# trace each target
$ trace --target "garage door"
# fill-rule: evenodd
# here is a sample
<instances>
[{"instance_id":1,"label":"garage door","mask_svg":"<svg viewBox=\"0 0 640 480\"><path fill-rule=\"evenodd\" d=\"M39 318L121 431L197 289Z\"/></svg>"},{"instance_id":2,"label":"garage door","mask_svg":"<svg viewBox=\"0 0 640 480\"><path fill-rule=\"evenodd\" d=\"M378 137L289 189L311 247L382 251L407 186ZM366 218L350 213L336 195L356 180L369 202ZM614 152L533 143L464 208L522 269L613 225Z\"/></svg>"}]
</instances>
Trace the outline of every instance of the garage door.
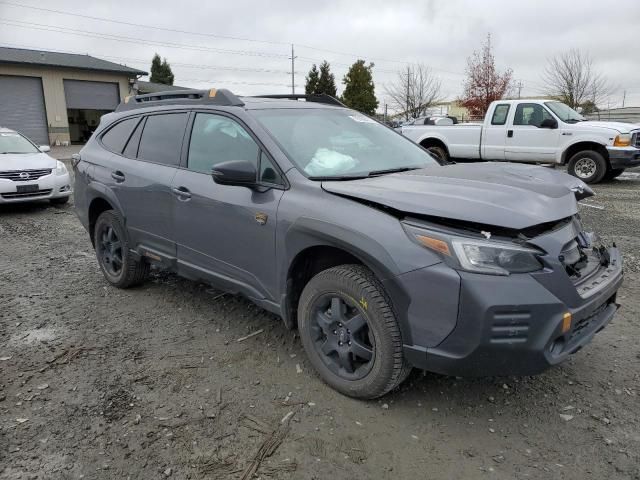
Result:
<instances>
[{"instance_id":1,"label":"garage door","mask_svg":"<svg viewBox=\"0 0 640 480\"><path fill-rule=\"evenodd\" d=\"M113 83L86 81L68 80L64 80L64 87L67 109L111 110L115 110L120 101L119 96L118 83Z\"/></svg>"},{"instance_id":2,"label":"garage door","mask_svg":"<svg viewBox=\"0 0 640 480\"><path fill-rule=\"evenodd\" d=\"M49 141L41 77L27 77L0 75L0 126L10 128L20 132L39 145L48 145Z\"/></svg>"}]
</instances>

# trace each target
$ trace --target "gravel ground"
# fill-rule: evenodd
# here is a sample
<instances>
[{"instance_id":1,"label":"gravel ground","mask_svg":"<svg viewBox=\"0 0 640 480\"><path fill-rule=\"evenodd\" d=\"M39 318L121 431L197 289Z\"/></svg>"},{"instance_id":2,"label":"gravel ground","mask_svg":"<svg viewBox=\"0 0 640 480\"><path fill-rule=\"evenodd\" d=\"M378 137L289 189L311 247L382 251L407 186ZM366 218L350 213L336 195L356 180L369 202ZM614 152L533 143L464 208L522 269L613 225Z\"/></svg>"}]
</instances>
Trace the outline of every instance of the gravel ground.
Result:
<instances>
[{"instance_id":1,"label":"gravel ground","mask_svg":"<svg viewBox=\"0 0 640 480\"><path fill-rule=\"evenodd\" d=\"M416 372L396 391L377 401L365 402L345 398L325 386L311 370L296 334L286 330L280 320L240 298L165 273L155 273L146 285L125 292L108 286L99 270L88 238L70 206L59 208L43 205L0 208L0 479L251 478L253 470L261 478L288 479L453 478L640 479L639 363L640 259L640 173L628 173L618 180L595 187L598 195L580 209L586 223L623 249L627 277L618 299L623 307L612 323L588 346L562 365L536 377L463 379Z\"/></svg>"}]
</instances>

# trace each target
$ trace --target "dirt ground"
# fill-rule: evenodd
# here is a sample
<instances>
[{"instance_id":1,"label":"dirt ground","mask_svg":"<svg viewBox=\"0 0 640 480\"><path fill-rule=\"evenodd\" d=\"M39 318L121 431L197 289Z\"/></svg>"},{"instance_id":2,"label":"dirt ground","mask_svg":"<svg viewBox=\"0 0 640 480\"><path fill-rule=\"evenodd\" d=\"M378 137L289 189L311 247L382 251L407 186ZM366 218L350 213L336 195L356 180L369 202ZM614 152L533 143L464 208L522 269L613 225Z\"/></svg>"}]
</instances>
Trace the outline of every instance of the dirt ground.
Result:
<instances>
[{"instance_id":1,"label":"dirt ground","mask_svg":"<svg viewBox=\"0 0 640 480\"><path fill-rule=\"evenodd\" d=\"M155 273L146 285L125 292L108 286L99 269L88 237L75 216L71 205L62 208L43 205L0 208L0 479L152 479L251 478L252 470L262 479L452 479L456 478L541 479L640 479L640 174L634 173L595 188L598 195L581 208L585 223L622 247L627 275L618 300L623 306L612 323L593 342L562 365L536 377L463 379L416 372L396 391L377 401L363 402L344 397L325 386L310 368L295 332L287 331L280 320L240 298L165 273ZM239 339L260 330L258 334L244 340Z\"/></svg>"}]
</instances>

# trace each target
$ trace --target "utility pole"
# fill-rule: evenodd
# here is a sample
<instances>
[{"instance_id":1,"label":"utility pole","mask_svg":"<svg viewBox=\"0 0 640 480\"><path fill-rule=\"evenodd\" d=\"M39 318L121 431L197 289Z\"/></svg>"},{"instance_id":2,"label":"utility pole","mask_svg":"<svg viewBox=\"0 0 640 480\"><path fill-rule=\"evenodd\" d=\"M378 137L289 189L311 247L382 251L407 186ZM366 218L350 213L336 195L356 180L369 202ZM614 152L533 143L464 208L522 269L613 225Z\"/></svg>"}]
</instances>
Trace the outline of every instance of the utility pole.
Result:
<instances>
[{"instance_id":1,"label":"utility pole","mask_svg":"<svg viewBox=\"0 0 640 480\"><path fill-rule=\"evenodd\" d=\"M623 91L622 107L624 108L625 106L626 94L626 90Z\"/></svg>"},{"instance_id":2,"label":"utility pole","mask_svg":"<svg viewBox=\"0 0 640 480\"><path fill-rule=\"evenodd\" d=\"M295 94L295 58L297 58L294 54L294 44L291 44L291 58L290 56L291 62L291 80L292 94Z\"/></svg>"},{"instance_id":3,"label":"utility pole","mask_svg":"<svg viewBox=\"0 0 640 480\"><path fill-rule=\"evenodd\" d=\"M411 72L409 64L407 67L407 80L406 101L406 120L408 121L410 117L409 116L409 107L410 97L409 99L410 91L410 80Z\"/></svg>"},{"instance_id":4,"label":"utility pole","mask_svg":"<svg viewBox=\"0 0 640 480\"><path fill-rule=\"evenodd\" d=\"M388 113L387 109L387 105L385 102L384 107L384 123L388 122L387 121L387 113Z\"/></svg>"},{"instance_id":5,"label":"utility pole","mask_svg":"<svg viewBox=\"0 0 640 480\"><path fill-rule=\"evenodd\" d=\"M517 90L518 88L518 99L522 98L521 97L521 91L523 87L523 83L520 79L516 85Z\"/></svg>"}]
</instances>

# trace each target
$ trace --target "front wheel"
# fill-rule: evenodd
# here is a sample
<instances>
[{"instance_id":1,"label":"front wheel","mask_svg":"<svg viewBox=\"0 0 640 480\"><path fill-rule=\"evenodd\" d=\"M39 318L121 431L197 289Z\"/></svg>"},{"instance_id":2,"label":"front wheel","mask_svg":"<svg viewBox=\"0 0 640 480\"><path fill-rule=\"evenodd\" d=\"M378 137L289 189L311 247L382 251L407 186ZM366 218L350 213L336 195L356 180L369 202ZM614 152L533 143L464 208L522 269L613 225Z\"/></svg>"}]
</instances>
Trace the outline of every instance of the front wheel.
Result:
<instances>
[{"instance_id":1,"label":"front wheel","mask_svg":"<svg viewBox=\"0 0 640 480\"><path fill-rule=\"evenodd\" d=\"M411 370L403 357L401 333L388 297L383 287L370 270L360 265L342 265L321 272L311 279L304 289L299 302L298 319L301 340L311 363L325 382L343 394L356 398L371 399L384 395L402 382Z\"/></svg>"},{"instance_id":2,"label":"front wheel","mask_svg":"<svg viewBox=\"0 0 640 480\"><path fill-rule=\"evenodd\" d=\"M442 147L437 145L433 145L433 146L426 147L427 151L428 151L434 156L443 162L447 162L449 161L449 157L447 152L445 148Z\"/></svg>"},{"instance_id":3,"label":"front wheel","mask_svg":"<svg viewBox=\"0 0 640 480\"><path fill-rule=\"evenodd\" d=\"M601 154L595 151L586 150L577 153L570 158L568 165L568 173L580 179L586 183L594 184L599 182L604 178L607 171L607 162Z\"/></svg>"}]
</instances>

